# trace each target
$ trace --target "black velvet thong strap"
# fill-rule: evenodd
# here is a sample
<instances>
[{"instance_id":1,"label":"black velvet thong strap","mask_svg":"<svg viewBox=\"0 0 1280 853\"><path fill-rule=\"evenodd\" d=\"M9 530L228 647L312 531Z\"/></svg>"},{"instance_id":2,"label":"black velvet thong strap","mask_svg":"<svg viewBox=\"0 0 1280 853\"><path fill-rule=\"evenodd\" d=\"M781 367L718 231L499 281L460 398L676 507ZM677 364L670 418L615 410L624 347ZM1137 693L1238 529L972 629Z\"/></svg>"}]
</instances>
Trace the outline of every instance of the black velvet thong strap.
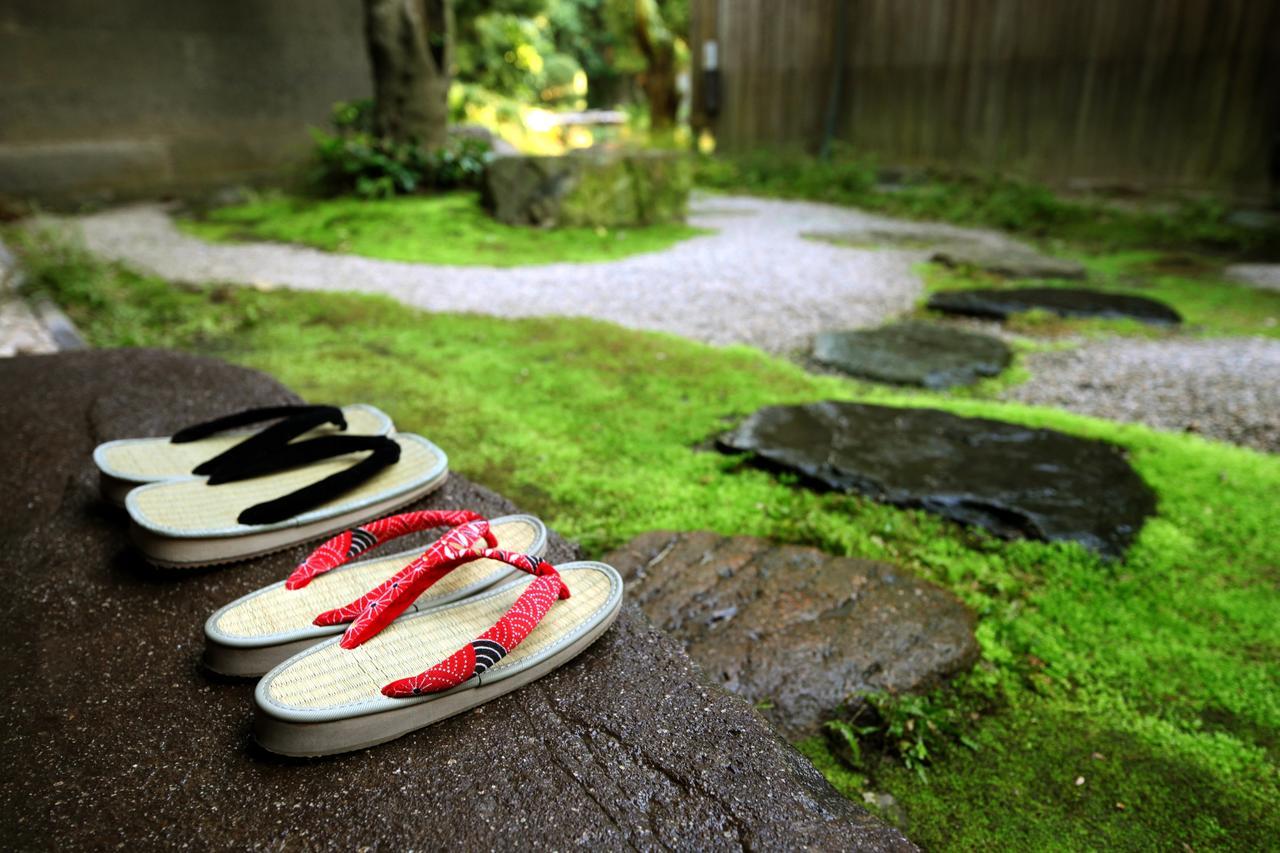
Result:
<instances>
[{"instance_id":1,"label":"black velvet thong strap","mask_svg":"<svg viewBox=\"0 0 1280 853\"><path fill-rule=\"evenodd\" d=\"M399 460L401 448L393 439L383 436L345 436L331 435L283 445L275 452L244 460L235 466L221 466L207 480L210 486L239 481L311 464L321 460L363 451L372 451L368 456L347 468L278 498L252 506L240 513L238 520L241 524L256 525L270 524L286 520L349 492Z\"/></svg>"}]
</instances>

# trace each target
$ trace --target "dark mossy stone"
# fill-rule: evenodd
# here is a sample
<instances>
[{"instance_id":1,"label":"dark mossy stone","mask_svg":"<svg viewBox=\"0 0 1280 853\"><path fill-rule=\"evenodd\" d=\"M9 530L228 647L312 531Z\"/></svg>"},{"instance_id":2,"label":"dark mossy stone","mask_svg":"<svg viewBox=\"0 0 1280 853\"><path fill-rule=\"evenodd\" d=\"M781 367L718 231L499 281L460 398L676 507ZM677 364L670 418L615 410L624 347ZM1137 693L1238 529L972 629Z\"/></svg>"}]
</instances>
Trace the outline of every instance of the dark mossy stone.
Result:
<instances>
[{"instance_id":1,"label":"dark mossy stone","mask_svg":"<svg viewBox=\"0 0 1280 853\"><path fill-rule=\"evenodd\" d=\"M815 548L780 544L753 537L728 537L710 532L654 532L644 533L603 559L624 574L628 595L639 604L649 618L679 641L708 676L754 703L784 733L794 738L813 734L840 711L855 711L856 696L883 691L895 693L925 691L970 667L979 655L972 613L954 595L890 563L827 555Z\"/></svg>"},{"instance_id":2,"label":"dark mossy stone","mask_svg":"<svg viewBox=\"0 0 1280 853\"><path fill-rule=\"evenodd\" d=\"M904 322L875 329L823 332L817 336L813 352L814 360L852 375L881 382L937 388L971 384L980 378L997 375L1009 365L1012 355L1008 345L994 337L930 323Z\"/></svg>"},{"instance_id":3,"label":"dark mossy stone","mask_svg":"<svg viewBox=\"0 0 1280 853\"><path fill-rule=\"evenodd\" d=\"M1078 288L1034 287L1036 288L947 290L935 292L928 301L928 308L945 313L1005 320L1011 315L1034 310L1042 310L1066 317L1128 318L1148 323L1169 325L1182 323L1182 317L1177 311L1160 301L1141 296Z\"/></svg>"},{"instance_id":4,"label":"dark mossy stone","mask_svg":"<svg viewBox=\"0 0 1280 853\"><path fill-rule=\"evenodd\" d=\"M298 401L296 396L266 375L205 358L136 348L0 359L0 388L8 439L0 448L0 536L6 547L0 577L7 592L0 614L7 654L0 684L12 701L0 758L6 768L0 835L11 849L98 849L108 840L127 849L321 847L508 849L724 848L913 849L902 834L840 795L744 701L709 683L676 642L655 628L628 602L612 628L578 658L540 680L472 711L374 748L321 760L295 761L270 757L250 741L254 683L211 676L199 669L205 619L220 605L287 575L315 543L216 569L182 572L150 570L129 543L127 516L101 503L91 452L98 441L157 434L241 408ZM441 489L408 508L472 509L491 517L518 511L508 500L454 473ZM554 563L577 558L577 547L551 532L547 555ZM426 542L420 534L398 548Z\"/></svg>"},{"instance_id":5,"label":"dark mossy stone","mask_svg":"<svg viewBox=\"0 0 1280 853\"><path fill-rule=\"evenodd\" d=\"M684 222L693 177L688 159L671 152L607 152L585 151L562 156L514 155L495 157L487 165L482 187L482 202L495 218L506 224L557 227L628 227L670 222Z\"/></svg>"},{"instance_id":6,"label":"dark mossy stone","mask_svg":"<svg viewBox=\"0 0 1280 853\"><path fill-rule=\"evenodd\" d=\"M762 465L796 472L823 487L859 493L896 506L924 509L962 523L980 526L1001 537L1075 541L1105 556L1121 557L1155 509L1155 495L1114 444L990 419L962 417L934 409L893 407L832 401L804 405L764 407L717 441L723 451L752 453Z\"/></svg>"}]
</instances>

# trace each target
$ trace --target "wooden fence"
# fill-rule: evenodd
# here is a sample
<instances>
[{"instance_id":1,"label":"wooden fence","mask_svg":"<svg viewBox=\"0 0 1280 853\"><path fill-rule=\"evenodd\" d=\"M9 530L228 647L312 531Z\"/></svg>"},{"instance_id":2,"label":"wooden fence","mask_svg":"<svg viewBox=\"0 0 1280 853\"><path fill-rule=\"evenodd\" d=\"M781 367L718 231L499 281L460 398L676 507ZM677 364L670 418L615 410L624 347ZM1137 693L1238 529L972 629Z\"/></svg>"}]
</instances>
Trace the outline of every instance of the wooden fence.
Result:
<instances>
[{"instance_id":1,"label":"wooden fence","mask_svg":"<svg viewBox=\"0 0 1280 853\"><path fill-rule=\"evenodd\" d=\"M691 0L691 44L694 61L694 123L713 129L721 150L736 151L759 147L817 150L829 120L837 138L889 164L1011 169L1059 185L1209 189L1259 197L1280 188L1280 0ZM710 115L703 63L707 41L716 42L720 75L719 110Z\"/></svg>"}]
</instances>

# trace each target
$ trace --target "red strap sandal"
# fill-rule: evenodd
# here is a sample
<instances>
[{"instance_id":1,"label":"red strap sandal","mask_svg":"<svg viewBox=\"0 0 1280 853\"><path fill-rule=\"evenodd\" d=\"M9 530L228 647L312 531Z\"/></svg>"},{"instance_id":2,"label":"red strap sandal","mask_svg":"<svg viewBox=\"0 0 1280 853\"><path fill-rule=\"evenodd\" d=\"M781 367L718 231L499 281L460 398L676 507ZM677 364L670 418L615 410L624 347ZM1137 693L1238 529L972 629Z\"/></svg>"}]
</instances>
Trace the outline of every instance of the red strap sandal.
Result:
<instances>
[{"instance_id":1,"label":"red strap sandal","mask_svg":"<svg viewBox=\"0 0 1280 853\"><path fill-rule=\"evenodd\" d=\"M429 557L446 552L434 546L374 557L369 552L407 534L448 526L452 528L445 537L465 548L494 546L540 553L546 548L546 529L540 520L523 514L486 520L476 512L431 510L393 515L340 534L318 547L287 579L246 595L217 610L206 622L205 666L217 672L237 676L258 676L313 644L343 631L345 624L319 625L314 616L342 605L351 598ZM515 576L514 568L497 560L475 560L454 572L415 601L412 608L419 611L466 598Z\"/></svg>"}]
</instances>

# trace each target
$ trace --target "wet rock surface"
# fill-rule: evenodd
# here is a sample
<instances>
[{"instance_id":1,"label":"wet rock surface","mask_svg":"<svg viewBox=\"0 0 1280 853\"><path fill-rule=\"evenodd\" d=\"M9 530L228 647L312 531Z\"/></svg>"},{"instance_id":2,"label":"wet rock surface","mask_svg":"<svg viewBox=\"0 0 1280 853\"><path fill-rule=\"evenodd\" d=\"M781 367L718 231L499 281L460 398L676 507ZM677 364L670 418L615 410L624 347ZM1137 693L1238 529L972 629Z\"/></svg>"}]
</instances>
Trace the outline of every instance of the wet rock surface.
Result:
<instances>
[{"instance_id":1,"label":"wet rock surface","mask_svg":"<svg viewBox=\"0 0 1280 853\"><path fill-rule=\"evenodd\" d=\"M656 531L643 534L604 558L625 576L628 594L658 626L679 640L708 677L763 708L763 713L791 738L812 734L844 704L855 706L859 695L882 690L898 692L925 690L968 668L978 657L973 615L951 593L884 562L830 556L814 548L777 544L754 537L726 537L713 533Z\"/></svg>"},{"instance_id":2,"label":"wet rock surface","mask_svg":"<svg viewBox=\"0 0 1280 853\"><path fill-rule=\"evenodd\" d=\"M980 526L1001 537L1076 541L1106 556L1121 556L1155 509L1155 495L1125 460L1121 449L1109 443L982 418L966 418L928 408L899 408L844 402L823 402L805 405L764 407L717 441L723 451L752 453L761 465L795 472L824 487L858 493L892 505L924 509L962 523Z\"/></svg>"},{"instance_id":3,"label":"wet rock surface","mask_svg":"<svg viewBox=\"0 0 1280 853\"><path fill-rule=\"evenodd\" d=\"M1075 288L1018 288L1014 289L982 289L937 291L929 298L928 308L942 312L957 315L1005 319L1014 314L1041 309L1065 317L1126 318L1154 324L1179 324L1183 320L1176 310L1161 302L1146 297Z\"/></svg>"},{"instance_id":4,"label":"wet rock surface","mask_svg":"<svg viewBox=\"0 0 1280 853\"><path fill-rule=\"evenodd\" d=\"M155 351L124 350L25 357L0 361L0 391L8 434L0 453L0 541L4 545L3 662L0 667L6 725L0 740L1 835L7 848L347 848L668 847L688 849L773 848L910 849L903 836L839 795L743 701L706 682L677 644L652 626L632 603L598 644L551 676L467 714L370 750L321 760L287 761L266 755L249 742L252 683L213 678L199 670L203 620L220 604L286 575L307 546L208 572L162 572L148 568L129 546L123 516L100 503L90 451L102 439L160 433L237 408L297 399L269 377L209 360ZM455 474L441 491L416 506L467 507L493 514L515 511L511 503ZM549 554L557 562L575 557L574 547L553 534Z\"/></svg>"},{"instance_id":5,"label":"wet rock surface","mask_svg":"<svg viewBox=\"0 0 1280 853\"><path fill-rule=\"evenodd\" d=\"M996 376L1011 362L1011 351L1004 342L989 336L922 322L903 322L875 329L823 332L817 336L813 351L814 360L854 376L889 383L937 388L971 384L982 377Z\"/></svg>"}]
</instances>

